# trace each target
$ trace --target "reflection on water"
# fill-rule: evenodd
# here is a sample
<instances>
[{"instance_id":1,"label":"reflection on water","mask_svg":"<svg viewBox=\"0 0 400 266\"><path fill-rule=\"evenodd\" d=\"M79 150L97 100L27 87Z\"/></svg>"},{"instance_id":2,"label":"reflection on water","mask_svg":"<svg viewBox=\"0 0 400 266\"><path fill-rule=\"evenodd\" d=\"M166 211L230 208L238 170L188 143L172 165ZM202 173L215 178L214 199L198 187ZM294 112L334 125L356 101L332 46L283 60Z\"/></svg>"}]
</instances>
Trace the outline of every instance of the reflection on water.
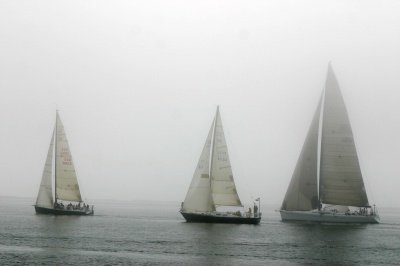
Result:
<instances>
[{"instance_id":1,"label":"reflection on water","mask_svg":"<svg viewBox=\"0 0 400 266\"><path fill-rule=\"evenodd\" d=\"M229 224L217 224L195 223L187 223L183 222L182 224L185 228L186 234L193 236L193 253L199 257L199 263L206 265L231 265L235 262L231 259L239 255L231 246L241 240L237 238L237 231L241 225ZM255 226L246 226L249 231Z\"/></svg>"},{"instance_id":2,"label":"reflection on water","mask_svg":"<svg viewBox=\"0 0 400 266\"><path fill-rule=\"evenodd\" d=\"M287 234L291 235L291 242L295 243L298 247L292 251L297 253L298 259L308 263L344 264L353 264L358 262L357 256L354 252L354 248L364 241L369 237L365 233L365 231L369 225L354 225L332 224L318 224L296 223L285 224Z\"/></svg>"},{"instance_id":3,"label":"reflection on water","mask_svg":"<svg viewBox=\"0 0 400 266\"><path fill-rule=\"evenodd\" d=\"M39 264L46 265L119 264L188 265L285 265L312 264L339 265L400 265L400 213L396 210L390 210L387 215L381 210L382 223L377 225L348 225L293 223L284 223L280 221L279 213L264 210L263 219L259 225L212 224L186 223L178 212L179 203L114 202L96 202L96 215L87 217L36 215L31 204L33 200L9 198L0 198L0 264Z\"/></svg>"}]
</instances>

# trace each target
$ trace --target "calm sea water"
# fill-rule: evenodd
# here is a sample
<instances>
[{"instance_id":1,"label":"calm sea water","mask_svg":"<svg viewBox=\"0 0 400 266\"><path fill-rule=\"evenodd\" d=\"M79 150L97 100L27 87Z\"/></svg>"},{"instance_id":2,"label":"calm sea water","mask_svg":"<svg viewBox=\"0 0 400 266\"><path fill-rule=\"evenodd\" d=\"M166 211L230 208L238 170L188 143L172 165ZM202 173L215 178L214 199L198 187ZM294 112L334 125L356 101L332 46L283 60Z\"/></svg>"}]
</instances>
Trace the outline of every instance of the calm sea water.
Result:
<instances>
[{"instance_id":1,"label":"calm sea water","mask_svg":"<svg viewBox=\"0 0 400 266\"><path fill-rule=\"evenodd\" d=\"M304 264L345 265L400 265L400 210L384 209L380 211L382 223L378 225L330 225L287 223L281 223L279 214L267 207L263 208L264 216L260 225L191 224L185 222L178 212L179 203L132 202L96 202L95 213L93 217L76 217L39 215L35 215L31 199L11 198L0 197L0 265L113 265L117 264L160 265L295 265Z\"/></svg>"}]
</instances>

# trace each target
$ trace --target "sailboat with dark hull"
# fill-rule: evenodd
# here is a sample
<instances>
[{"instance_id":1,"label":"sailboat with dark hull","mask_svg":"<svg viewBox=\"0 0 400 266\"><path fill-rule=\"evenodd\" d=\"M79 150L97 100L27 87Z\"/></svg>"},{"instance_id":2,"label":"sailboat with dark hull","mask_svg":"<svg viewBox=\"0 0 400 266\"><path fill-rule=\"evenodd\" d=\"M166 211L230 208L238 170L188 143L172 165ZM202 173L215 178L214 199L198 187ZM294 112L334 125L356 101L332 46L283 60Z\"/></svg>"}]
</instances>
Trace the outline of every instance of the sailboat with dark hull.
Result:
<instances>
[{"instance_id":1,"label":"sailboat with dark hull","mask_svg":"<svg viewBox=\"0 0 400 266\"><path fill-rule=\"evenodd\" d=\"M340 223L379 223L380 218L375 208L370 205L368 199L359 162L351 127L346 108L339 86L331 66L329 64L325 89L317 108L291 180L280 210L282 221L298 221Z\"/></svg>"},{"instance_id":2,"label":"sailboat with dark hull","mask_svg":"<svg viewBox=\"0 0 400 266\"><path fill-rule=\"evenodd\" d=\"M83 203L72 158L64 128L58 113L57 111L55 129L52 136L43 173L36 204L34 205L36 213L42 214L65 215L93 215L94 211L92 206L87 205ZM53 160L54 164L54 202L53 200L52 177ZM55 152L54 161L53 159L53 150Z\"/></svg>"},{"instance_id":3,"label":"sailboat with dark hull","mask_svg":"<svg viewBox=\"0 0 400 266\"><path fill-rule=\"evenodd\" d=\"M220 223L257 224L261 221L261 214L259 211L259 205L254 205L254 211L245 212L240 210L232 211L222 211L221 208L243 208L237 192L233 177L226 143L220 115L218 107L216 114L210 129L197 166L184 202L182 204L180 212L187 222Z\"/></svg>"}]
</instances>

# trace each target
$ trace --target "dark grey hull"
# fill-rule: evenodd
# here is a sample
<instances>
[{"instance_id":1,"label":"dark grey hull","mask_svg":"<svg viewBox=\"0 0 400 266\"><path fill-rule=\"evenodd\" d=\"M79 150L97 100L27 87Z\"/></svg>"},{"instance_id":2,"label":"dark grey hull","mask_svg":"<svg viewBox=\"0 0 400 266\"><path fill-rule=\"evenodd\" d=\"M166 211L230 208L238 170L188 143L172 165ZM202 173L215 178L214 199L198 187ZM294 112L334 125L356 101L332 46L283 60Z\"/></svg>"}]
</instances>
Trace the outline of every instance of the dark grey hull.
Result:
<instances>
[{"instance_id":1,"label":"dark grey hull","mask_svg":"<svg viewBox=\"0 0 400 266\"><path fill-rule=\"evenodd\" d=\"M185 218L187 222L206 223L221 223L242 224L259 224L261 219L261 217L250 217L230 216L226 216L210 214L191 213L181 212L182 216Z\"/></svg>"},{"instance_id":2,"label":"dark grey hull","mask_svg":"<svg viewBox=\"0 0 400 266\"><path fill-rule=\"evenodd\" d=\"M35 208L36 213L41 214L63 215L93 215L94 213L95 212L91 209L87 210L65 210L61 209L47 208L36 206L34 206Z\"/></svg>"}]
</instances>

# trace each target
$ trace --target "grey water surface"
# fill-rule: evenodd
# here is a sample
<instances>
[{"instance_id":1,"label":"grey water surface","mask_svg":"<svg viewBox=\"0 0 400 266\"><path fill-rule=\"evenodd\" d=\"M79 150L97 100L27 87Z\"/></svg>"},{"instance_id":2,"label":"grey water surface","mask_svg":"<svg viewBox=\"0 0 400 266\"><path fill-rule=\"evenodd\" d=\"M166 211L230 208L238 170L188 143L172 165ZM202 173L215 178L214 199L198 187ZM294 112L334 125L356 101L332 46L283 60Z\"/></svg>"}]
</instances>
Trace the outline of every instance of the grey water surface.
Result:
<instances>
[{"instance_id":1,"label":"grey water surface","mask_svg":"<svg viewBox=\"0 0 400 266\"><path fill-rule=\"evenodd\" d=\"M335 265L400 265L400 209L380 209L382 223L377 225L348 225L293 223L281 223L279 214L273 210L273 206L264 206L261 225L198 224L186 223L178 212L179 203L133 201L135 202L99 201L95 202L95 216L77 217L42 215L35 214L32 204L34 199L4 197L0 197L0 265L161 265L308 265L312 264Z\"/></svg>"}]
</instances>

